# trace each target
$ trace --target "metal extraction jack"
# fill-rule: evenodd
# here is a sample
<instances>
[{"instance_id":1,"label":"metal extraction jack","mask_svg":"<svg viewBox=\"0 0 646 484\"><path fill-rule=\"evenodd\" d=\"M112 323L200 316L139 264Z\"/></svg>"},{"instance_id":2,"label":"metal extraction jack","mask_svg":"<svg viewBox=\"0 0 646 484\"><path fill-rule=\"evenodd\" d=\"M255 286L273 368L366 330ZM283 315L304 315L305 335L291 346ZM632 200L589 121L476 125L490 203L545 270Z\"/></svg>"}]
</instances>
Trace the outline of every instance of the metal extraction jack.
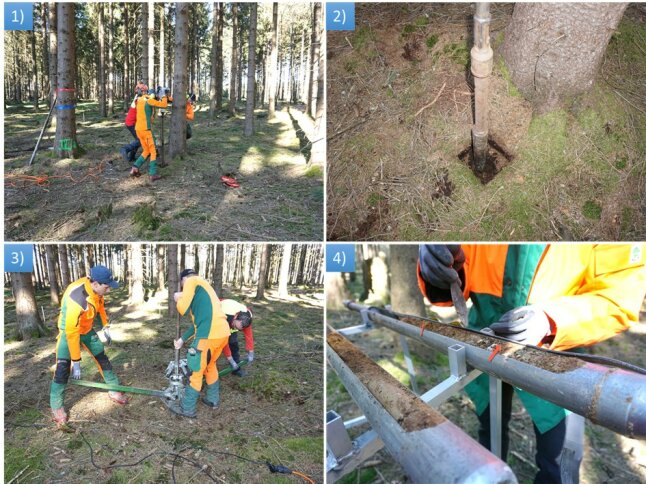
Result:
<instances>
[{"instance_id":1,"label":"metal extraction jack","mask_svg":"<svg viewBox=\"0 0 646 484\"><path fill-rule=\"evenodd\" d=\"M490 34L489 29L491 18L489 8L490 4L485 2L477 2L476 7L476 13L474 17L474 45L471 51L471 71L474 77L475 97L475 123L472 129L472 143L475 168L479 172L483 172L486 164L488 147L488 124L489 112L488 108L489 86L489 80L493 67L493 52L490 46Z\"/></svg>"}]
</instances>

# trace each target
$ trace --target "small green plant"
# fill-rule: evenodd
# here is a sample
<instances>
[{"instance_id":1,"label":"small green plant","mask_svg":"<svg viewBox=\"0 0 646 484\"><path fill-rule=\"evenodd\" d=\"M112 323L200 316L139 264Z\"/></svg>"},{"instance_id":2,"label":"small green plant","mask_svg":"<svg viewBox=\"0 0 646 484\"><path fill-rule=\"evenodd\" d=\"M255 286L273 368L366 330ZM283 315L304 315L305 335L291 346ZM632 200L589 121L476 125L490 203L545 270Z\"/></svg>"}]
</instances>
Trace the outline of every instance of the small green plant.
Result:
<instances>
[{"instance_id":1,"label":"small green plant","mask_svg":"<svg viewBox=\"0 0 646 484\"><path fill-rule=\"evenodd\" d=\"M385 199L383 195L376 193L372 192L368 197L367 201L368 205L372 207L376 207L379 203L380 202Z\"/></svg>"},{"instance_id":2,"label":"small green plant","mask_svg":"<svg viewBox=\"0 0 646 484\"><path fill-rule=\"evenodd\" d=\"M434 34L432 35L426 39L426 45L429 51L433 49L433 48L437 43L440 37L436 34Z\"/></svg>"},{"instance_id":3,"label":"small green plant","mask_svg":"<svg viewBox=\"0 0 646 484\"><path fill-rule=\"evenodd\" d=\"M147 230L153 231L158 229L161 224L162 219L154 214L153 206L147 205L142 205L136 209L133 215L133 221L138 228L140 232Z\"/></svg>"},{"instance_id":4,"label":"small green plant","mask_svg":"<svg viewBox=\"0 0 646 484\"><path fill-rule=\"evenodd\" d=\"M461 41L463 42L447 44L442 51L453 61L461 65L465 65L465 66L469 63L470 57L469 49L468 49L466 41Z\"/></svg>"},{"instance_id":5,"label":"small green plant","mask_svg":"<svg viewBox=\"0 0 646 484\"><path fill-rule=\"evenodd\" d=\"M598 220L601 218L602 208L599 204L594 201L589 200L584 203L583 210L583 215L587 218L594 220Z\"/></svg>"}]
</instances>

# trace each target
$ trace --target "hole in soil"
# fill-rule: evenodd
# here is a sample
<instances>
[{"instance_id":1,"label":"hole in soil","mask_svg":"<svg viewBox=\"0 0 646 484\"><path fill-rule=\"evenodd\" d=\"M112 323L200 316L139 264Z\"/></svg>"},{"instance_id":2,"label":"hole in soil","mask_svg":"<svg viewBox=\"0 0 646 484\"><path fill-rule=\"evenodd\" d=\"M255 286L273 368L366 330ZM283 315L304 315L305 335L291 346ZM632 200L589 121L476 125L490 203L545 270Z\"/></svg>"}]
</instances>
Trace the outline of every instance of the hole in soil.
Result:
<instances>
[{"instance_id":1,"label":"hole in soil","mask_svg":"<svg viewBox=\"0 0 646 484\"><path fill-rule=\"evenodd\" d=\"M507 166L513 161L514 157L503 145L490 136L488 140L489 149L487 155L486 163L483 171L481 172L476 169L474 161L472 148L471 144L459 153L458 157L462 162L466 162L469 167L477 178L484 184L489 183L503 168Z\"/></svg>"}]
</instances>

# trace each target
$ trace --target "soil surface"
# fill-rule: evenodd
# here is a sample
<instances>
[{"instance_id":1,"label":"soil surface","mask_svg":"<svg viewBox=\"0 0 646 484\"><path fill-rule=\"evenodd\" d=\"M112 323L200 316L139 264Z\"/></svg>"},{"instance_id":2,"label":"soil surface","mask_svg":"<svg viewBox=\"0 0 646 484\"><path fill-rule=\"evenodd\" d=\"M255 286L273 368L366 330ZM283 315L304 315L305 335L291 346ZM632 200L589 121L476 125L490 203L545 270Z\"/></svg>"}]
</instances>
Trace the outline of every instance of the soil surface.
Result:
<instances>
[{"instance_id":1,"label":"soil surface","mask_svg":"<svg viewBox=\"0 0 646 484\"><path fill-rule=\"evenodd\" d=\"M50 418L49 387L55 362L55 325L57 309L47 305L48 294L39 294L39 305L43 305L51 335L23 342L8 339L15 329L15 310L10 294L5 297L5 343L4 348L5 388L4 478L6 483L22 472L19 482L78 483L83 482L138 483L161 482L287 482L301 482L298 477L270 473L265 463L280 464L309 476L317 482L323 482L323 340L323 297L321 293L293 291L288 300L279 299L274 291L269 291L265 300L253 301L254 291L237 289L229 295L247 301L254 309L254 339L256 360L247 368L249 374L242 378L230 374L222 377L220 407L215 411L198 402L196 420L173 416L159 398L130 394L128 405L120 406L110 402L105 392L68 384L65 401L73 433L59 432ZM165 294L156 293L143 305L133 309L118 291L107 296L106 307L111 317L113 344L105 350L123 385L160 390L169 386L163 372L173 356L172 341L177 319L166 317ZM86 353L82 352L82 379L101 381L95 366ZM228 368L227 360L220 356L217 364L220 369ZM241 357L245 356L244 337L240 337ZM189 323L184 317L180 326L185 329ZM246 461L230 454L236 454L255 462ZM93 455L84 439L93 447Z\"/></svg>"},{"instance_id":2,"label":"soil surface","mask_svg":"<svg viewBox=\"0 0 646 484\"><path fill-rule=\"evenodd\" d=\"M9 240L91 240L114 241L142 240L248 240L261 241L284 240L321 240L323 236L323 184L321 167L308 165L309 141L306 134L310 126L302 127L297 120L302 118L299 105L277 110L275 120L267 120L265 111L257 110L254 137L243 137L244 117L230 118L222 112L211 125L204 107L196 112L192 138L187 141L188 153L181 159L169 160L168 153L169 122L164 125L167 167L159 169L163 179L153 183L148 180L146 163L143 168L144 177L130 178L131 165L120 156L119 149L133 139L125 128L122 113L110 118L99 118L96 103L79 103L77 111L78 142L84 153L77 159L57 160L51 149L55 131L52 126L47 130L36 159L31 167L26 166L47 113L36 114L27 106L8 106L5 111L5 237ZM219 178L225 175L235 177L241 188L228 188ZM159 117L153 126L157 144L161 147L161 123Z\"/></svg>"}]
</instances>

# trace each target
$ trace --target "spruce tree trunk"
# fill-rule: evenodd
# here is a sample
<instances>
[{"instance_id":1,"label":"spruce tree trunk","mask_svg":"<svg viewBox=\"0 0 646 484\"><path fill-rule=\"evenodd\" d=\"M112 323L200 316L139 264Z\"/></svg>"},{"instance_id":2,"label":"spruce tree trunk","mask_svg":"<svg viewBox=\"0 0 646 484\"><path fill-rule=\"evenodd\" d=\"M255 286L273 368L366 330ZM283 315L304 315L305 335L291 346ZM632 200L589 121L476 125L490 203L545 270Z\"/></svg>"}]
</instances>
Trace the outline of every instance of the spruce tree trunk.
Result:
<instances>
[{"instance_id":1,"label":"spruce tree trunk","mask_svg":"<svg viewBox=\"0 0 646 484\"><path fill-rule=\"evenodd\" d=\"M235 109L235 105L237 97L236 87L238 52L238 7L237 3L232 3L232 40L231 63L231 69L229 82L230 86L229 91L229 101L228 110L230 115L234 116L236 112Z\"/></svg>"},{"instance_id":2,"label":"spruce tree trunk","mask_svg":"<svg viewBox=\"0 0 646 484\"><path fill-rule=\"evenodd\" d=\"M62 287L64 292L71 282L70 273L70 269L68 259L67 246L64 244L59 244L58 247L59 263L61 271L61 281Z\"/></svg>"},{"instance_id":3,"label":"spruce tree trunk","mask_svg":"<svg viewBox=\"0 0 646 484\"><path fill-rule=\"evenodd\" d=\"M505 30L505 39L501 48L501 53L511 74L512 81L525 97L530 100L540 114L561 107L567 99L586 91L592 87L609 41L628 4L624 3L517 3L514 8L512 20Z\"/></svg>"},{"instance_id":4,"label":"spruce tree trunk","mask_svg":"<svg viewBox=\"0 0 646 484\"><path fill-rule=\"evenodd\" d=\"M312 147L309 162L309 164L315 164L322 167L325 166L326 157L325 140L326 113L324 103L324 90L325 68L326 56L322 47L318 61L317 86L315 121L314 139L312 141ZM322 45L325 45L325 30L321 35L323 40Z\"/></svg>"},{"instance_id":5,"label":"spruce tree trunk","mask_svg":"<svg viewBox=\"0 0 646 484\"><path fill-rule=\"evenodd\" d=\"M147 64L148 70L147 77L148 81L147 83L150 88L154 88L155 79L154 74L154 53L155 49L154 36L154 3L150 2L151 3L147 3L147 7L148 11L147 15L148 29L147 27L148 34L147 38L148 42L148 50L147 48L148 58Z\"/></svg>"},{"instance_id":6,"label":"spruce tree trunk","mask_svg":"<svg viewBox=\"0 0 646 484\"><path fill-rule=\"evenodd\" d=\"M269 55L270 59L269 68L267 75L268 85L268 100L269 104L268 113L268 119L273 119L275 116L276 94L277 67L278 61L278 3L273 1L273 20L272 35L270 43L270 50Z\"/></svg>"},{"instance_id":7,"label":"spruce tree trunk","mask_svg":"<svg viewBox=\"0 0 646 484\"><path fill-rule=\"evenodd\" d=\"M292 243L284 243L284 249L280 267L279 286L279 297L283 298L287 298L288 296L289 271L291 258Z\"/></svg>"},{"instance_id":8,"label":"spruce tree trunk","mask_svg":"<svg viewBox=\"0 0 646 484\"><path fill-rule=\"evenodd\" d=\"M57 54L58 50L57 29L57 4L53 2L48 2L48 8L49 38L48 37L49 47L48 49L49 53L49 67L50 89L49 97L50 99L50 108L56 97L57 83ZM55 125L56 113L55 109L52 114L52 126Z\"/></svg>"},{"instance_id":9,"label":"spruce tree trunk","mask_svg":"<svg viewBox=\"0 0 646 484\"><path fill-rule=\"evenodd\" d=\"M166 85L165 69L165 32L164 28L165 22L165 8L164 4L160 4L160 23L159 46L159 85L163 87L170 87Z\"/></svg>"},{"instance_id":10,"label":"spruce tree trunk","mask_svg":"<svg viewBox=\"0 0 646 484\"><path fill-rule=\"evenodd\" d=\"M164 263L165 259L165 255L164 252L165 246L161 244L158 244L156 249L157 255L157 276L158 288L161 292L163 290L166 284L165 271Z\"/></svg>"},{"instance_id":11,"label":"spruce tree trunk","mask_svg":"<svg viewBox=\"0 0 646 484\"><path fill-rule=\"evenodd\" d=\"M152 34L148 32L148 8L147 4L143 3L138 5L141 9L141 59L139 78L142 82L147 83L149 87L153 87L149 84L148 75L148 45L149 47L148 37Z\"/></svg>"},{"instance_id":12,"label":"spruce tree trunk","mask_svg":"<svg viewBox=\"0 0 646 484\"><path fill-rule=\"evenodd\" d=\"M60 299L59 295L60 291L58 285L57 279L55 259L54 252L54 247L51 245L45 245L46 256L47 260L47 266L50 290L50 297L52 304L57 307L60 305Z\"/></svg>"},{"instance_id":13,"label":"spruce tree trunk","mask_svg":"<svg viewBox=\"0 0 646 484\"><path fill-rule=\"evenodd\" d=\"M210 72L209 107L209 118L210 122L214 122L216 110L218 109L217 102L218 78L217 80L218 66L218 56L220 55L218 34L219 30L219 20L220 10L217 2L213 2L213 22L211 36L211 68Z\"/></svg>"},{"instance_id":14,"label":"spruce tree trunk","mask_svg":"<svg viewBox=\"0 0 646 484\"><path fill-rule=\"evenodd\" d=\"M108 4L109 14L108 50L108 101L107 112L108 116L114 116L114 92L115 88L114 75L114 57L113 52L114 34L113 36L114 28L114 19L113 4Z\"/></svg>"},{"instance_id":15,"label":"spruce tree trunk","mask_svg":"<svg viewBox=\"0 0 646 484\"><path fill-rule=\"evenodd\" d=\"M173 89L175 93L171 118L169 149L170 158L172 159L177 156L183 156L186 151L186 97L188 78L188 13L189 7L187 3L176 3L176 14L174 74Z\"/></svg>"},{"instance_id":16,"label":"spruce tree trunk","mask_svg":"<svg viewBox=\"0 0 646 484\"><path fill-rule=\"evenodd\" d=\"M259 277L256 295L255 299L259 300L264 298L264 294L267 284L268 275L269 271L269 265L271 249L271 245L266 243L263 247L261 257L259 273Z\"/></svg>"},{"instance_id":17,"label":"spruce tree trunk","mask_svg":"<svg viewBox=\"0 0 646 484\"><path fill-rule=\"evenodd\" d=\"M224 68L223 53L223 43L224 21L224 3L220 2L218 5L218 10L219 14L218 19L218 29L217 38L218 45L217 68L216 78L217 82L216 87L216 109L222 109L223 93L223 72Z\"/></svg>"},{"instance_id":18,"label":"spruce tree trunk","mask_svg":"<svg viewBox=\"0 0 646 484\"><path fill-rule=\"evenodd\" d=\"M129 17L129 3L123 3L124 33L125 40L124 45L124 90L123 94L124 106L124 112L127 113L129 108L131 94L132 84L130 73L131 66L130 64Z\"/></svg>"},{"instance_id":19,"label":"spruce tree trunk","mask_svg":"<svg viewBox=\"0 0 646 484\"><path fill-rule=\"evenodd\" d=\"M173 295L179 288L178 252L178 248L177 244L168 244L166 247L166 257L167 262L166 264L168 272L168 315L172 316L176 315L176 307Z\"/></svg>"},{"instance_id":20,"label":"spruce tree trunk","mask_svg":"<svg viewBox=\"0 0 646 484\"><path fill-rule=\"evenodd\" d=\"M36 38L35 31L32 28L30 38L31 36L31 43L32 65L32 81L33 91L34 105L34 109L37 113L39 110L39 100L38 77L38 60L36 56Z\"/></svg>"},{"instance_id":21,"label":"spruce tree trunk","mask_svg":"<svg viewBox=\"0 0 646 484\"><path fill-rule=\"evenodd\" d=\"M75 158L78 153L78 145L76 133L75 106L77 95L75 87L76 67L75 38L75 3L58 3L58 22L57 26L58 38L58 61L57 72L58 92L56 136L55 144L57 153L60 158Z\"/></svg>"},{"instance_id":22,"label":"spruce tree trunk","mask_svg":"<svg viewBox=\"0 0 646 484\"><path fill-rule=\"evenodd\" d=\"M105 60L105 34L104 21L105 23L104 7L104 3L97 3L96 6L98 10L98 45L99 55L98 57L99 61L98 70L99 80L98 78L99 86L99 112L101 117L107 117L106 106L106 82L105 75L106 71Z\"/></svg>"},{"instance_id":23,"label":"spruce tree trunk","mask_svg":"<svg viewBox=\"0 0 646 484\"><path fill-rule=\"evenodd\" d=\"M216 259L214 269L214 274L213 278L214 286L213 286L215 291L218 295L222 295L223 285L224 253L224 248L223 244L216 244Z\"/></svg>"},{"instance_id":24,"label":"spruce tree trunk","mask_svg":"<svg viewBox=\"0 0 646 484\"><path fill-rule=\"evenodd\" d=\"M132 257L132 287L130 297L130 304L133 305L142 304L144 301L144 288L143 284L144 280L143 272L142 243L131 243Z\"/></svg>"},{"instance_id":25,"label":"spruce tree trunk","mask_svg":"<svg viewBox=\"0 0 646 484\"><path fill-rule=\"evenodd\" d=\"M255 60L256 40L257 6L257 3L251 3L250 24L248 52L247 87L246 102L245 121L244 136L252 136L254 132L254 118L255 96L255 80L256 64Z\"/></svg>"},{"instance_id":26,"label":"spruce tree trunk","mask_svg":"<svg viewBox=\"0 0 646 484\"><path fill-rule=\"evenodd\" d=\"M32 274L24 272L18 273L14 272L10 274L13 293L16 301L16 313L18 324L19 340L28 340L34 337L39 337L47 333L39 314L34 289L32 282Z\"/></svg>"}]
</instances>

